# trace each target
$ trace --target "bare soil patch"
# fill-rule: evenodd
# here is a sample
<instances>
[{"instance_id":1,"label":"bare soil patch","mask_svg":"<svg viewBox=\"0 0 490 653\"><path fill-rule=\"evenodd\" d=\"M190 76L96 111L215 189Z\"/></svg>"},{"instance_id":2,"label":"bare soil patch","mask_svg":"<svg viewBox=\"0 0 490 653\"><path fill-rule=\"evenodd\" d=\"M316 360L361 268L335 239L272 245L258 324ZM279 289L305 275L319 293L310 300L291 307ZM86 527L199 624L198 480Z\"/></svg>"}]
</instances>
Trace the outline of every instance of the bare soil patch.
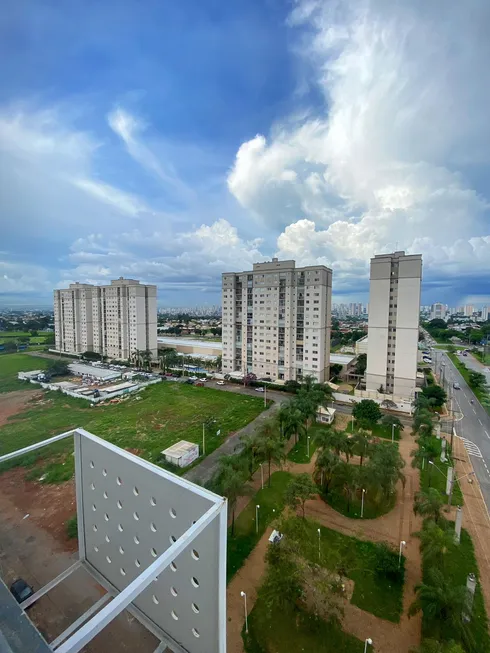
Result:
<instances>
[{"instance_id":1,"label":"bare soil patch","mask_svg":"<svg viewBox=\"0 0 490 653\"><path fill-rule=\"evenodd\" d=\"M4 394L0 394L0 427L6 424L11 417L22 412L29 403L34 400L43 398L43 393L41 393L37 390L22 390L18 391L10 392Z\"/></svg>"},{"instance_id":2,"label":"bare soil patch","mask_svg":"<svg viewBox=\"0 0 490 653\"><path fill-rule=\"evenodd\" d=\"M14 507L17 512L15 519L20 520L25 518L49 533L56 542L60 550L71 552L78 550L78 543L76 539L67 538L65 522L76 513L76 506L75 489L73 480L60 484L44 484L33 481L27 481L25 477L26 471L22 468L14 468L3 473L0 477L0 495L4 498L7 505Z\"/></svg>"}]
</instances>

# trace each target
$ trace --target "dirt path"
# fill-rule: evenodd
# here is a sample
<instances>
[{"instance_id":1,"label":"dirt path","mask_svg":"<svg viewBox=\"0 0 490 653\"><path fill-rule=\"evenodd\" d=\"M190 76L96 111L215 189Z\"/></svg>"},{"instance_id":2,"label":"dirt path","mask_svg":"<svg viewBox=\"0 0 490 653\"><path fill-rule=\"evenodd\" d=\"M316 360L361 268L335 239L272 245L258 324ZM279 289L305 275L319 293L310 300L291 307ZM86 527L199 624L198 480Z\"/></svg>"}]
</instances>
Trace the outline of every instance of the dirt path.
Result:
<instances>
[{"instance_id":1,"label":"dirt path","mask_svg":"<svg viewBox=\"0 0 490 653\"><path fill-rule=\"evenodd\" d=\"M490 604L490 518L477 480L467 476L460 481L461 489L464 497L463 516L463 527L468 531L472 538L480 574L480 582L487 612L489 616ZM456 475L459 479L473 471L470 457L465 449L461 438L455 438L454 445L454 455ZM455 519L455 512L453 508L451 517Z\"/></svg>"},{"instance_id":2,"label":"dirt path","mask_svg":"<svg viewBox=\"0 0 490 653\"><path fill-rule=\"evenodd\" d=\"M11 417L19 413L21 413L27 404L34 399L43 398L43 393L40 393L39 390L20 390L12 392L0 394L0 427L6 424Z\"/></svg>"}]
</instances>

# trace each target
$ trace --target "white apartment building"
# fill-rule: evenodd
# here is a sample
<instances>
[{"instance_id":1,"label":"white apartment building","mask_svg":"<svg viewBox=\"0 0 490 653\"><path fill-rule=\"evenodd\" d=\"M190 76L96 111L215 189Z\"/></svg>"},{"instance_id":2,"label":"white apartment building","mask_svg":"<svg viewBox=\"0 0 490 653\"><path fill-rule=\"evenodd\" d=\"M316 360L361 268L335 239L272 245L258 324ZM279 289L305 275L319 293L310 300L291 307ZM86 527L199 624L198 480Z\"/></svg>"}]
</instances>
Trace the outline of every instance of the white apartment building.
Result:
<instances>
[{"instance_id":1,"label":"white apartment building","mask_svg":"<svg viewBox=\"0 0 490 653\"><path fill-rule=\"evenodd\" d=\"M268 377L274 380L291 380L313 375L320 383L329 380L330 351L332 271L324 266L296 268L294 260L282 261L273 258L271 262L253 264L253 270L239 273L223 273L222 278L222 317L223 341L222 368L225 373L240 372L244 374L252 372L259 378Z\"/></svg>"},{"instance_id":2,"label":"white apartment building","mask_svg":"<svg viewBox=\"0 0 490 653\"><path fill-rule=\"evenodd\" d=\"M55 337L56 349L63 352L80 354L86 351L94 351L110 359L128 360L135 351L151 351L153 357L157 357L157 335L156 286L141 284L137 280L121 278L111 281L111 285L97 286L87 284L71 283L68 289L54 290Z\"/></svg>"},{"instance_id":3,"label":"white apartment building","mask_svg":"<svg viewBox=\"0 0 490 653\"><path fill-rule=\"evenodd\" d=\"M368 349L366 379L366 390L376 391L383 387L384 393L406 398L413 397L416 384L420 302L422 271L422 255L407 255L402 251L391 254L378 255L371 259L369 316L368 325Z\"/></svg>"},{"instance_id":4,"label":"white apartment building","mask_svg":"<svg viewBox=\"0 0 490 653\"><path fill-rule=\"evenodd\" d=\"M446 310L446 305L441 303L435 303L431 305L430 318L431 320L436 319L441 319L445 320L446 318L447 308Z\"/></svg>"}]
</instances>

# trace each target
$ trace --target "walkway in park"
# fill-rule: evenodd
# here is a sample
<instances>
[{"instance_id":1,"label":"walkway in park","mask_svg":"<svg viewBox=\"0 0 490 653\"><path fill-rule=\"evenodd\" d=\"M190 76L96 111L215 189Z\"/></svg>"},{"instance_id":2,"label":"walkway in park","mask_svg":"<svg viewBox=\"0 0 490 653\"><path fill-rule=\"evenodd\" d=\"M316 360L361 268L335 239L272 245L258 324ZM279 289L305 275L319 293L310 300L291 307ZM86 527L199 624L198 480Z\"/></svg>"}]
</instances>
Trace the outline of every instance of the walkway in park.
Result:
<instances>
[{"instance_id":1,"label":"walkway in park","mask_svg":"<svg viewBox=\"0 0 490 653\"><path fill-rule=\"evenodd\" d=\"M402 540L407 542L404 552L406 559L406 569L403 613L399 625L374 616L347 602L344 607L345 611L343 623L344 629L362 640L368 635L375 643L377 653L409 653L410 649L420 643L421 629L421 619L420 614L408 620L407 611L414 598L414 588L421 580L421 559L418 539L412 534L421 527L421 520L413 515L413 496L419 490L418 470L412 468L410 453L413 448L413 439L406 428L399 446L400 452L406 463L404 472L406 477L405 488L399 483L397 504L391 512L375 520L357 520L346 517L337 512L320 499L307 502L306 512L307 516L318 521L324 526L358 538L379 542L388 542L397 548ZM244 623L244 607L240 592L247 592L247 606L249 614L254 605L265 568L264 557L271 528L268 529L241 569L229 584L227 592L228 608L228 653L244 653L241 633ZM313 472L315 455L308 464L288 463L284 468L293 473ZM260 469L254 476L251 483L255 490L261 487ZM246 497L237 507L237 515L248 503L251 497Z\"/></svg>"}]
</instances>

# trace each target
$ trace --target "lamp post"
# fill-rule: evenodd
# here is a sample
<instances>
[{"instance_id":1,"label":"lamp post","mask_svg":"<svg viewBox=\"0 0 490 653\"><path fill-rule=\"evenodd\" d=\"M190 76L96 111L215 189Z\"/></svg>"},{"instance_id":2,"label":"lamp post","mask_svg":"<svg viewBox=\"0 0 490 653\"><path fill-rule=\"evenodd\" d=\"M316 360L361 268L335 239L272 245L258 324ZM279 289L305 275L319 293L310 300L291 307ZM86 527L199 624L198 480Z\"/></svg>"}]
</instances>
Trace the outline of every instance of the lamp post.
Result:
<instances>
[{"instance_id":1,"label":"lamp post","mask_svg":"<svg viewBox=\"0 0 490 653\"><path fill-rule=\"evenodd\" d=\"M264 487L264 483L263 468L263 463L260 463L261 477L261 488L263 491Z\"/></svg>"},{"instance_id":2,"label":"lamp post","mask_svg":"<svg viewBox=\"0 0 490 653\"><path fill-rule=\"evenodd\" d=\"M203 430L202 434L203 442L203 457L205 454L205 423L203 423Z\"/></svg>"},{"instance_id":3,"label":"lamp post","mask_svg":"<svg viewBox=\"0 0 490 653\"><path fill-rule=\"evenodd\" d=\"M318 535L318 553L319 559L320 561L321 553L321 532L320 528L317 529Z\"/></svg>"},{"instance_id":4,"label":"lamp post","mask_svg":"<svg viewBox=\"0 0 490 653\"><path fill-rule=\"evenodd\" d=\"M364 653L367 653L367 649L368 645L371 646L372 646L373 642L371 638L367 638L365 641Z\"/></svg>"},{"instance_id":5,"label":"lamp post","mask_svg":"<svg viewBox=\"0 0 490 653\"><path fill-rule=\"evenodd\" d=\"M259 513L260 505L256 505L256 532L258 535L258 522L259 516L258 518Z\"/></svg>"},{"instance_id":6,"label":"lamp post","mask_svg":"<svg viewBox=\"0 0 490 653\"><path fill-rule=\"evenodd\" d=\"M362 490L361 505L361 518L363 518L364 506L364 500L366 492L366 489L363 488Z\"/></svg>"},{"instance_id":7,"label":"lamp post","mask_svg":"<svg viewBox=\"0 0 490 653\"><path fill-rule=\"evenodd\" d=\"M245 592L241 590L240 594L241 596L244 600L245 623L245 631L248 635L248 622L247 603L247 596Z\"/></svg>"},{"instance_id":8,"label":"lamp post","mask_svg":"<svg viewBox=\"0 0 490 653\"><path fill-rule=\"evenodd\" d=\"M395 424L392 424L392 443L394 443L394 438Z\"/></svg>"},{"instance_id":9,"label":"lamp post","mask_svg":"<svg viewBox=\"0 0 490 653\"><path fill-rule=\"evenodd\" d=\"M401 565L402 550L406 545L407 544L405 540L404 542L403 539L400 543L399 554L399 569Z\"/></svg>"},{"instance_id":10,"label":"lamp post","mask_svg":"<svg viewBox=\"0 0 490 653\"><path fill-rule=\"evenodd\" d=\"M310 449L309 445L310 443L310 436L307 436L307 456L309 461L310 453L309 454Z\"/></svg>"},{"instance_id":11,"label":"lamp post","mask_svg":"<svg viewBox=\"0 0 490 653\"><path fill-rule=\"evenodd\" d=\"M475 474L474 470L460 477L456 478L454 474L453 475L452 479L450 481L450 485L448 497L448 506L451 506L453 489L455 481L459 481L466 477L470 476L475 475Z\"/></svg>"}]
</instances>

